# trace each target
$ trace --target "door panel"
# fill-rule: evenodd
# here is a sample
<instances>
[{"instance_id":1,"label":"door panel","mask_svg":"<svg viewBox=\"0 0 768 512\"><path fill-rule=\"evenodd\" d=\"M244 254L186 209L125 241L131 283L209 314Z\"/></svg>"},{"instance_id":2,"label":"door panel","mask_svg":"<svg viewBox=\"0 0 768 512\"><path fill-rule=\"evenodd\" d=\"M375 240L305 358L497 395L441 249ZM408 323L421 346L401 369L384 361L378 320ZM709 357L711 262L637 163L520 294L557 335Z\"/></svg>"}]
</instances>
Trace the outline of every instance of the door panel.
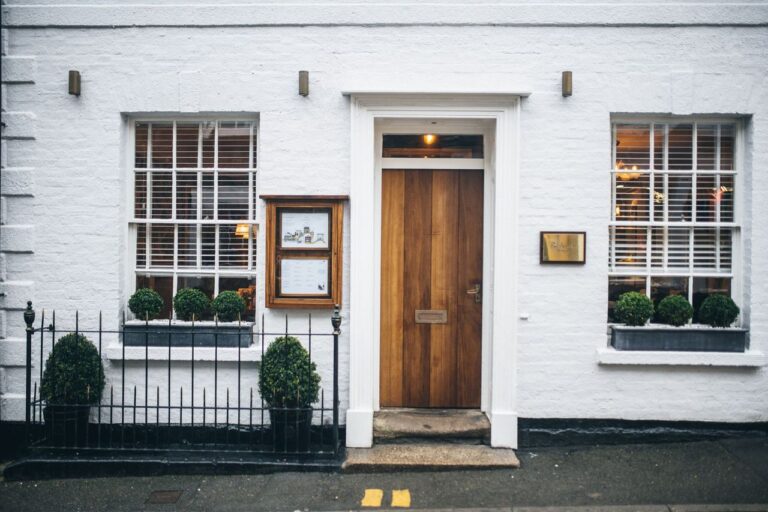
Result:
<instances>
[{"instance_id":1,"label":"door panel","mask_svg":"<svg viewBox=\"0 0 768 512\"><path fill-rule=\"evenodd\" d=\"M382 406L431 407L480 407L480 390L482 304L465 292L482 281L482 239L483 171L449 170L384 170L382 182L381 333L381 365L380 400ZM440 310L446 312L446 323L416 323L416 310Z\"/></svg>"}]
</instances>

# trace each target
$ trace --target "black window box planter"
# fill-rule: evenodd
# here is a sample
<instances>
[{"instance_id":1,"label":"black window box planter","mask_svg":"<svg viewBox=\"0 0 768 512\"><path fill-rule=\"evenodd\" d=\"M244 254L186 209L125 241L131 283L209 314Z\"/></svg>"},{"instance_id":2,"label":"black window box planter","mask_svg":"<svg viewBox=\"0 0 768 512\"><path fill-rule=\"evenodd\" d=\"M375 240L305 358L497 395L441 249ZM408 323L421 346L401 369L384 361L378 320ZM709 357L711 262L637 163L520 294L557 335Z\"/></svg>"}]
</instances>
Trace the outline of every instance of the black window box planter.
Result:
<instances>
[{"instance_id":1,"label":"black window box planter","mask_svg":"<svg viewBox=\"0 0 768 512\"><path fill-rule=\"evenodd\" d=\"M235 347L239 346L243 348L250 346L254 335L251 322L243 322L238 326L237 322L219 323L217 327L214 322L196 322L193 327L191 322L174 321L171 325L166 321L150 321L148 325L138 320L125 323L123 335L123 342L125 346L169 346L169 339L171 347L191 347L194 339L194 347Z\"/></svg>"},{"instance_id":2,"label":"black window box planter","mask_svg":"<svg viewBox=\"0 0 768 512\"><path fill-rule=\"evenodd\" d=\"M686 351L709 352L746 352L748 329L738 328L681 327L651 325L639 327L621 326L612 326L611 333L611 344L616 350L637 351Z\"/></svg>"}]
</instances>

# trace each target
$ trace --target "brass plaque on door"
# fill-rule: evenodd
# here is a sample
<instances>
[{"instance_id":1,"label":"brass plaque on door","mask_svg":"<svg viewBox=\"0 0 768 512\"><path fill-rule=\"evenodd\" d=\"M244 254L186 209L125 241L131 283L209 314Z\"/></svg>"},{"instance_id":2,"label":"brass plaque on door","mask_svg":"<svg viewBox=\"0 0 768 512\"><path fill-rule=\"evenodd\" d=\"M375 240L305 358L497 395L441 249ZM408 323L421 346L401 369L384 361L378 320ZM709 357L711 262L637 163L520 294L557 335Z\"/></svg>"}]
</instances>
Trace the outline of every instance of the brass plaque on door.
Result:
<instances>
[{"instance_id":1,"label":"brass plaque on door","mask_svg":"<svg viewBox=\"0 0 768 512\"><path fill-rule=\"evenodd\" d=\"M415 310L415 323L420 324L443 324L447 323L447 310Z\"/></svg>"}]
</instances>

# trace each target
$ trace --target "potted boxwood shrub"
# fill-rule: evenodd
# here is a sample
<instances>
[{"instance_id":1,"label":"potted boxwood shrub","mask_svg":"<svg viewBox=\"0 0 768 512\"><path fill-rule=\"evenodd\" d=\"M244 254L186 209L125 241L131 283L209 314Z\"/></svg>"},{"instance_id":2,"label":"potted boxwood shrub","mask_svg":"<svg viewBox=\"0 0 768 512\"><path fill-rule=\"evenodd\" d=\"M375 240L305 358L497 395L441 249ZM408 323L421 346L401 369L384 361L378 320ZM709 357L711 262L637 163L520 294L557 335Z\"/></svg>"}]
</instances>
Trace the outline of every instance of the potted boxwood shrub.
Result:
<instances>
[{"instance_id":1,"label":"potted boxwood shrub","mask_svg":"<svg viewBox=\"0 0 768 512\"><path fill-rule=\"evenodd\" d=\"M155 319L159 316L164 306L164 302L161 296L154 290L147 288L143 288L136 291L131 297L128 304L130 310L138 319L145 320Z\"/></svg>"},{"instance_id":2,"label":"potted boxwood shrub","mask_svg":"<svg viewBox=\"0 0 768 512\"><path fill-rule=\"evenodd\" d=\"M155 291L143 289L137 291L129 301L129 307L138 319L125 323L124 343L129 346L176 346L194 346L248 347L252 338L252 322L242 322L238 321L246 308L244 300L235 292L227 291L221 292L213 304L202 290L194 288L185 288L178 291L173 300L173 308L176 314L177 320L153 320L162 309L162 300ZM218 317L213 320L200 320L209 316L210 312Z\"/></svg>"},{"instance_id":3,"label":"potted boxwood shrub","mask_svg":"<svg viewBox=\"0 0 768 512\"><path fill-rule=\"evenodd\" d=\"M310 361L309 355L297 338L291 336L277 337L270 345L262 359L258 386L261 397L268 405L276 451L306 451L308 447L313 410L312 405L318 398L320 377L316 370L316 365Z\"/></svg>"},{"instance_id":4,"label":"potted boxwood shrub","mask_svg":"<svg viewBox=\"0 0 768 512\"><path fill-rule=\"evenodd\" d=\"M44 421L48 429L49 442L55 445L84 445L89 421L90 407L100 402L105 383L103 366L98 351L86 337L79 334L69 333L58 340L46 361L40 389L41 397L46 403L43 413Z\"/></svg>"},{"instance_id":5,"label":"potted boxwood shrub","mask_svg":"<svg viewBox=\"0 0 768 512\"><path fill-rule=\"evenodd\" d=\"M225 322L239 321L246 310L246 303L244 299L234 291L223 291L211 302L211 309L216 318L220 321Z\"/></svg>"},{"instance_id":6,"label":"potted boxwood shrub","mask_svg":"<svg viewBox=\"0 0 768 512\"><path fill-rule=\"evenodd\" d=\"M633 311L636 312L641 301L625 301L625 305L628 309L626 316L616 315L620 320L625 321L626 326L613 326L611 330L611 344L618 350L698 351L743 352L746 348L746 329L729 328L738 315L739 310L731 298L723 295L712 295L705 300L699 312L699 318L709 325L688 324L694 313L692 306L682 295L667 296L659 302L657 309L657 319L665 323L645 325L633 321ZM649 313L644 306L642 316L654 314L652 306Z\"/></svg>"}]
</instances>

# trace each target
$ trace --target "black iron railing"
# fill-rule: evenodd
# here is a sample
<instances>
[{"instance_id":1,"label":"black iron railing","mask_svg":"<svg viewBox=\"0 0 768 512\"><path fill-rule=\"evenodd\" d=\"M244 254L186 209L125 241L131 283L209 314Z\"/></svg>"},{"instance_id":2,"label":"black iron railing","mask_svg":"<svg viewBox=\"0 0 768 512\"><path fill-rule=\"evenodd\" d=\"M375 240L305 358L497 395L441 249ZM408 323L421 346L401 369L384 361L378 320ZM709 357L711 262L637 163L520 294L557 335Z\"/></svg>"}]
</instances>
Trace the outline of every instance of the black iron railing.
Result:
<instances>
[{"instance_id":1,"label":"black iron railing","mask_svg":"<svg viewBox=\"0 0 768 512\"><path fill-rule=\"evenodd\" d=\"M288 315L283 332L266 332L263 315L259 325L239 323L235 329L236 342L226 347L219 346L219 336L234 336L231 323L226 334L217 322L206 326L189 324L187 331L170 330L175 324L169 319L167 329L153 323L126 325L125 318L118 329L104 329L101 312L95 329L82 328L79 313L75 313L73 324L65 328L58 324L54 311L47 320L44 310L37 328L32 303L28 302L24 317L26 324L26 429L30 448L62 450L191 451L219 451L290 455L306 454L337 456L340 446L338 375L338 348L341 320L337 306L332 317L333 332L313 332L311 314L306 317L306 328L297 333L290 330ZM298 337L322 373L318 401L307 408L270 408L258 394L256 361L263 355L271 340L280 336ZM93 404L71 403L47 404L41 393L45 363L61 336L72 333L87 337L105 363L104 351L109 343L110 363L105 370L106 383L100 402ZM212 345L203 349L194 341L196 337L212 339ZM174 336L192 340L181 347ZM202 349L209 353L204 361L198 357ZM161 350L167 357L150 357L151 350L154 356ZM126 336L132 337L134 341L126 346ZM144 344L136 342L137 336L143 337Z\"/></svg>"}]
</instances>

